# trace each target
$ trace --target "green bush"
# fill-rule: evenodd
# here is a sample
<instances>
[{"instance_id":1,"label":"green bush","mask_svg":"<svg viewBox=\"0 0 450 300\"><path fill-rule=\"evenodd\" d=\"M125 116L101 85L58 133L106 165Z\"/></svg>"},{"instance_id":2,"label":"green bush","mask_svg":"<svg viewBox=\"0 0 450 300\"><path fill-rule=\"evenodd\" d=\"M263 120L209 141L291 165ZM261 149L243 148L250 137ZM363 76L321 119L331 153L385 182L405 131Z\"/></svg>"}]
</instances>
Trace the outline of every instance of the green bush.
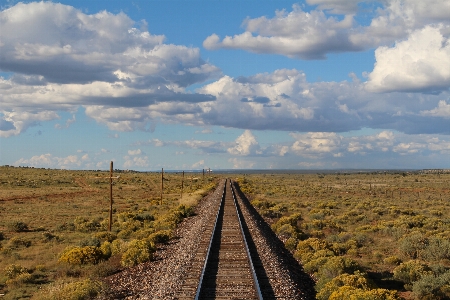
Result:
<instances>
[{"instance_id":1,"label":"green bush","mask_svg":"<svg viewBox=\"0 0 450 300\"><path fill-rule=\"evenodd\" d=\"M328 300L333 292L337 291L340 287L347 286L354 288L359 289L367 290L376 288L376 285L370 280L366 276L366 274L358 272L354 272L356 273L352 275L345 273L340 275L334 278L329 282L325 284L325 285L318 293L316 298L319 300Z\"/></svg>"},{"instance_id":2,"label":"green bush","mask_svg":"<svg viewBox=\"0 0 450 300\"><path fill-rule=\"evenodd\" d=\"M438 237L432 237L428 239L428 244L427 246L424 250L423 256L428 259L432 261L438 261L444 259L450 259L450 241L447 239L442 238Z\"/></svg>"},{"instance_id":3,"label":"green bush","mask_svg":"<svg viewBox=\"0 0 450 300\"><path fill-rule=\"evenodd\" d=\"M162 243L166 243L170 240L172 233L172 231L170 230L161 230L154 233L153 233L147 238L149 242L154 243L152 244Z\"/></svg>"},{"instance_id":4,"label":"green bush","mask_svg":"<svg viewBox=\"0 0 450 300\"><path fill-rule=\"evenodd\" d=\"M95 237L100 240L102 241L106 241L110 242L114 241L117 237L117 235L111 232L106 232L106 231L104 232L99 232L95 234Z\"/></svg>"},{"instance_id":5,"label":"green bush","mask_svg":"<svg viewBox=\"0 0 450 300\"><path fill-rule=\"evenodd\" d=\"M127 250L128 244L128 243L120 239L115 239L111 244L111 254L113 255L122 254Z\"/></svg>"},{"instance_id":6,"label":"green bush","mask_svg":"<svg viewBox=\"0 0 450 300\"><path fill-rule=\"evenodd\" d=\"M401 259L395 256L391 256L389 257L388 257L383 260L384 262L385 263L391 265L401 265L399 264L403 261Z\"/></svg>"},{"instance_id":7,"label":"green bush","mask_svg":"<svg viewBox=\"0 0 450 300\"><path fill-rule=\"evenodd\" d=\"M393 275L394 279L399 280L406 284L404 288L411 289L411 284L416 281L427 275L432 275L433 273L429 267L419 261L415 260L410 260L410 261L402 263L397 267L393 271Z\"/></svg>"},{"instance_id":8,"label":"green bush","mask_svg":"<svg viewBox=\"0 0 450 300\"><path fill-rule=\"evenodd\" d=\"M396 295L395 291L391 291L384 289L375 289L367 290L356 288L349 286L341 286L338 290L334 292L330 295L329 300L397 300L398 298Z\"/></svg>"},{"instance_id":9,"label":"green bush","mask_svg":"<svg viewBox=\"0 0 450 300\"><path fill-rule=\"evenodd\" d=\"M100 223L100 221L96 219L94 220L90 220L83 217L76 217L74 221L75 230L77 231L84 232L90 232L95 231L101 228Z\"/></svg>"},{"instance_id":10,"label":"green bush","mask_svg":"<svg viewBox=\"0 0 450 300\"><path fill-rule=\"evenodd\" d=\"M104 260L105 259L108 259L112 254L111 243L107 241L105 241L102 245L101 243L100 249L103 255Z\"/></svg>"},{"instance_id":11,"label":"green bush","mask_svg":"<svg viewBox=\"0 0 450 300\"><path fill-rule=\"evenodd\" d=\"M334 256L329 258L318 270L316 275L318 279L316 287L319 291L323 286L334 278L341 274L346 273L352 274L360 268L358 264L353 260L351 258Z\"/></svg>"},{"instance_id":12,"label":"green bush","mask_svg":"<svg viewBox=\"0 0 450 300\"><path fill-rule=\"evenodd\" d=\"M438 299L447 299L450 295L450 271L445 273L438 276L431 274L422 276L420 279L413 283L412 290L416 298L421 299L427 300Z\"/></svg>"},{"instance_id":13,"label":"green bush","mask_svg":"<svg viewBox=\"0 0 450 300\"><path fill-rule=\"evenodd\" d=\"M55 299L74 300L85 300L92 299L98 295L102 289L102 285L100 281L94 281L90 279L84 279L86 280L71 282L58 282L51 284L35 295L34 295L33 299L40 300L51 300Z\"/></svg>"},{"instance_id":14,"label":"green bush","mask_svg":"<svg viewBox=\"0 0 450 300\"><path fill-rule=\"evenodd\" d=\"M413 259L417 259L423 257L423 252L428 246L429 242L428 238L423 235L423 234L419 232L415 232L407 236L402 239L399 244L399 248L403 255L408 258Z\"/></svg>"},{"instance_id":15,"label":"green bush","mask_svg":"<svg viewBox=\"0 0 450 300\"><path fill-rule=\"evenodd\" d=\"M91 246L86 246L84 247L75 247L66 249L60 256L59 259L60 262L65 262L72 265L97 264L99 262L104 259L104 254L99 247Z\"/></svg>"},{"instance_id":16,"label":"green bush","mask_svg":"<svg viewBox=\"0 0 450 300\"><path fill-rule=\"evenodd\" d=\"M290 251L294 251L296 248L298 241L298 239L294 237L290 237L287 241L286 239L285 245L286 249L288 249Z\"/></svg>"},{"instance_id":17,"label":"green bush","mask_svg":"<svg viewBox=\"0 0 450 300\"><path fill-rule=\"evenodd\" d=\"M152 254L155 250L153 246L149 241L145 240L132 240L128 245L127 250L123 253L121 262L123 266L127 267L131 267L144 262L148 261L152 259Z\"/></svg>"}]
</instances>

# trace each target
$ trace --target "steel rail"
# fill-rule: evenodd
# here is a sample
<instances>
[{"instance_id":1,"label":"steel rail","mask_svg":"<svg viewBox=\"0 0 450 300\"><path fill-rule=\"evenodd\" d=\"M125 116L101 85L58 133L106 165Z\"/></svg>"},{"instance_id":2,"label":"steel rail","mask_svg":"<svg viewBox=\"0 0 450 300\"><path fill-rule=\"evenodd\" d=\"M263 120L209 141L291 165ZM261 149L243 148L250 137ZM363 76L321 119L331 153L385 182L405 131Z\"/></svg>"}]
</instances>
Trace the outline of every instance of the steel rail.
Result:
<instances>
[{"instance_id":1,"label":"steel rail","mask_svg":"<svg viewBox=\"0 0 450 300\"><path fill-rule=\"evenodd\" d=\"M204 275L206 271L209 257L212 247L211 247L216 233L216 229L220 214L223 209L224 202L225 196L226 183L225 181L224 189L222 193L221 201L220 204L219 209L216 215L215 221L210 240L206 256L199 283L196 291L195 300L198 300L200 296L201 289L203 281Z\"/></svg>"},{"instance_id":2,"label":"steel rail","mask_svg":"<svg viewBox=\"0 0 450 300\"><path fill-rule=\"evenodd\" d=\"M263 299L260 287L253 263L252 257L249 248L243 227L243 225L241 219L241 213L240 208L235 195L231 180L230 181L230 188L232 192L235 207L238 218L239 224L243 238L245 247L247 254L251 270L252 276L254 280L255 288L257 292L258 298L259 300L263 300Z\"/></svg>"},{"instance_id":3,"label":"steel rail","mask_svg":"<svg viewBox=\"0 0 450 300\"><path fill-rule=\"evenodd\" d=\"M224 210L225 195L227 187L227 180L229 183L231 192L233 200L233 204L236 211L239 229L241 234L247 257L250 268L250 272L252 276L254 287L256 291L256 295L259 300L263 300L261 291L255 270L253 263L252 256L248 245L243 226L239 204L238 203L233 189L231 180L227 179L225 182L219 209L217 213L208 248L205 261L203 267L200 278L199 283L197 287L196 294L194 299L199 300L202 291L204 278L205 274L207 271L209 260L210 254L212 251L213 240L214 240L219 232L218 226L217 226L220 215Z\"/></svg>"}]
</instances>

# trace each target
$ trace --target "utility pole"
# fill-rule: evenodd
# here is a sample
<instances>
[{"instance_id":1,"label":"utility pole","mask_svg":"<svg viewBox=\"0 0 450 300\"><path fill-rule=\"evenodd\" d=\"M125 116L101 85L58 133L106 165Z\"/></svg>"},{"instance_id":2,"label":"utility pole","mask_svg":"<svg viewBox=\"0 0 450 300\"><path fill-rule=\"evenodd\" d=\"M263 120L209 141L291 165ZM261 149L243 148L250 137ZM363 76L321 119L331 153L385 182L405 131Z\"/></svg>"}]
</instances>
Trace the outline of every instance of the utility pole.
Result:
<instances>
[{"instance_id":1,"label":"utility pole","mask_svg":"<svg viewBox=\"0 0 450 300\"><path fill-rule=\"evenodd\" d=\"M110 233L111 231L112 223L112 219L113 207L112 209L113 201L113 195L112 191L113 181L113 161L111 161L110 164L110 178L109 176L110 182L110 202L109 219L109 224L108 229Z\"/></svg>"},{"instance_id":2,"label":"utility pole","mask_svg":"<svg viewBox=\"0 0 450 300\"><path fill-rule=\"evenodd\" d=\"M164 172L162 167L161 178L161 194L160 205L162 205L163 197L163 193L164 183L163 185L164 177Z\"/></svg>"},{"instance_id":3,"label":"utility pole","mask_svg":"<svg viewBox=\"0 0 450 300\"><path fill-rule=\"evenodd\" d=\"M182 173L181 189L181 194L180 199L182 199L183 194L184 180L184 170Z\"/></svg>"}]
</instances>

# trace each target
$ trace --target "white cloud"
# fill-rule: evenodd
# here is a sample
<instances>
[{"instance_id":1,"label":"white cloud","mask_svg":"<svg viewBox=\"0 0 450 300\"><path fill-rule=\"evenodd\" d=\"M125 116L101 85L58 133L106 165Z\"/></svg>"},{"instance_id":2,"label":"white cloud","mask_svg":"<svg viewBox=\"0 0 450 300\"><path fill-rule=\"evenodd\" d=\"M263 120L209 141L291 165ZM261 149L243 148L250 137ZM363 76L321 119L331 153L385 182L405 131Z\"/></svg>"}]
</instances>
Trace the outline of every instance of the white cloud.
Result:
<instances>
[{"instance_id":1,"label":"white cloud","mask_svg":"<svg viewBox=\"0 0 450 300\"><path fill-rule=\"evenodd\" d=\"M64 169L77 168L81 166L82 162L88 160L88 156L84 155L80 160L77 155L69 155L65 157L56 157L49 153L46 154L38 155L34 156L29 159L22 158L16 161L13 165L20 166L24 165L25 166L43 167L52 168L59 168Z\"/></svg>"},{"instance_id":2,"label":"white cloud","mask_svg":"<svg viewBox=\"0 0 450 300\"><path fill-rule=\"evenodd\" d=\"M233 78L226 76L201 88L199 92L216 96L217 101L200 104L202 111L193 115L195 119L186 119L196 125L213 125L254 130L277 130L307 132L342 132L364 128L375 128L395 130L410 133L443 133L448 131L444 123L434 126L430 126L431 122L435 122L436 116L422 113L437 106L442 97L450 97L449 91L443 91L440 95L416 93L412 94L392 93L381 94L369 92L365 87L365 83L358 81L325 82L307 83L305 74L297 70L289 70L283 69L268 73L262 73L247 77Z\"/></svg>"},{"instance_id":3,"label":"white cloud","mask_svg":"<svg viewBox=\"0 0 450 300\"><path fill-rule=\"evenodd\" d=\"M307 3L311 5L318 5L318 9L323 10L330 10L331 13L340 14L351 13L355 13L357 9L358 3L363 2L360 0L306 0Z\"/></svg>"},{"instance_id":4,"label":"white cloud","mask_svg":"<svg viewBox=\"0 0 450 300\"><path fill-rule=\"evenodd\" d=\"M245 159L231 158L227 161L233 164L232 168L235 169L252 169L255 165L257 163Z\"/></svg>"},{"instance_id":5,"label":"white cloud","mask_svg":"<svg viewBox=\"0 0 450 300\"><path fill-rule=\"evenodd\" d=\"M134 156L132 157L128 156L124 156L124 160L123 167L125 169L131 169L136 167L139 168L148 168L150 164L149 165L148 157L146 156L140 157L142 156Z\"/></svg>"},{"instance_id":6,"label":"white cloud","mask_svg":"<svg viewBox=\"0 0 450 300\"><path fill-rule=\"evenodd\" d=\"M245 130L243 134L238 137L235 142L236 144L235 146L227 149L228 153L235 155L245 156L253 154L258 153L260 149L259 145L256 139L250 130Z\"/></svg>"},{"instance_id":7,"label":"white cloud","mask_svg":"<svg viewBox=\"0 0 450 300\"><path fill-rule=\"evenodd\" d=\"M58 118L56 111L76 111L80 105L85 105L88 114L113 130L127 131L145 128L154 115L158 115L158 108L162 109L162 114L182 114L187 110L192 111L198 102L215 100L212 96L192 93L185 90L188 86L215 78L222 73L219 69L202 59L198 48L169 44L164 44L164 36L151 34L150 32L133 27L135 22L122 12L115 15L105 11L89 15L70 6L49 2L36 2L27 4L21 3L0 12L0 70L14 74L9 79L0 78L0 91L2 95L2 113L5 117L0 122L0 135L5 136L18 135L43 118L33 118L33 115L43 114L52 115L51 119ZM6 115L27 115L31 118L19 124ZM169 107L161 105L140 112L140 108L165 102L178 103ZM97 111L118 108L119 113L112 110L96 115ZM125 121L120 115L138 115ZM128 108L139 108L133 112L127 111ZM182 102L189 103L184 107L179 107ZM65 126L58 124L57 129Z\"/></svg>"},{"instance_id":8,"label":"white cloud","mask_svg":"<svg viewBox=\"0 0 450 300\"><path fill-rule=\"evenodd\" d=\"M296 141L291 147L291 151L299 155L306 156L314 156L321 155L324 153L331 153L339 151L342 137L335 133L317 132L316 133L296 134L292 133L291 135Z\"/></svg>"},{"instance_id":9,"label":"white cloud","mask_svg":"<svg viewBox=\"0 0 450 300\"><path fill-rule=\"evenodd\" d=\"M439 101L438 105L435 109L421 111L421 115L428 116L433 116L437 117L450 118L450 104L447 104L447 102L443 100Z\"/></svg>"},{"instance_id":10,"label":"white cloud","mask_svg":"<svg viewBox=\"0 0 450 300\"><path fill-rule=\"evenodd\" d=\"M128 155L133 156L137 155L141 155L142 153L141 149L136 149L138 150L128 150Z\"/></svg>"},{"instance_id":11,"label":"white cloud","mask_svg":"<svg viewBox=\"0 0 450 300\"><path fill-rule=\"evenodd\" d=\"M293 5L292 11L288 13L284 10L276 12L274 17L270 19L263 17L245 20L246 31L241 34L232 36L226 36L221 42L219 36L214 34L206 38L202 45L207 49L213 50L222 48L229 49L243 49L257 53L273 53L285 55L292 58L311 59L323 59L327 53L333 52L358 51L362 50L361 46L352 43L349 39L349 34L348 29L352 27L353 21L353 15L348 15L341 21L334 17L327 17L323 11L316 10L309 12L304 12L299 5Z\"/></svg>"},{"instance_id":12,"label":"white cloud","mask_svg":"<svg viewBox=\"0 0 450 300\"><path fill-rule=\"evenodd\" d=\"M203 160L201 160L197 162L193 164L192 164L191 168L193 169L204 168L205 164L205 161Z\"/></svg>"},{"instance_id":13,"label":"white cloud","mask_svg":"<svg viewBox=\"0 0 450 300\"><path fill-rule=\"evenodd\" d=\"M446 0L431 0L427 1L417 0L390 0L382 2L385 5L377 10L377 15L371 22L370 26L362 28L359 32L355 32L350 39L359 44L365 43L372 46L388 45L397 40L402 40L406 37L413 31L422 28L427 25L441 23L449 24L450 16L450 3Z\"/></svg>"},{"instance_id":14,"label":"white cloud","mask_svg":"<svg viewBox=\"0 0 450 300\"><path fill-rule=\"evenodd\" d=\"M72 123L76 122L76 116L74 115L73 114L71 119L67 119L65 124L64 126L60 124L59 123L55 124L55 128L58 129L69 128Z\"/></svg>"},{"instance_id":15,"label":"white cloud","mask_svg":"<svg viewBox=\"0 0 450 300\"><path fill-rule=\"evenodd\" d=\"M369 91L376 92L382 92L403 91L416 92L420 91L427 92L438 92L450 89L450 43L448 37L444 37L442 33L443 26L426 26L425 28L416 31L411 34L407 40L399 42L392 48L384 47L380 47L375 51L376 63L373 72L369 74L369 78L366 87Z\"/></svg>"},{"instance_id":16,"label":"white cloud","mask_svg":"<svg viewBox=\"0 0 450 300\"><path fill-rule=\"evenodd\" d=\"M0 137L9 137L20 133L26 131L29 127L34 126L40 122L54 120L59 118L58 113L51 111L39 111L35 112L19 111L14 111L0 110Z\"/></svg>"}]
</instances>

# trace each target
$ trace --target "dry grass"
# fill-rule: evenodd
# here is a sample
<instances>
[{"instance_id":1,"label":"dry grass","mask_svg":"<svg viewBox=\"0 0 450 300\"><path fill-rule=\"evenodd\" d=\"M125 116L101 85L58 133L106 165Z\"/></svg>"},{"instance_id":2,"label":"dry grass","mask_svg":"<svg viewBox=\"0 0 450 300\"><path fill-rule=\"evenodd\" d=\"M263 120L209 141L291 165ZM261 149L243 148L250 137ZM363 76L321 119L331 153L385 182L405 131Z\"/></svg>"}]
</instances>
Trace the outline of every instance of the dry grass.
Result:
<instances>
[{"instance_id":1,"label":"dry grass","mask_svg":"<svg viewBox=\"0 0 450 300\"><path fill-rule=\"evenodd\" d=\"M68 266L58 262L59 255L68 247L84 245L98 242L96 235L106 231L109 217L109 172L95 171L79 171L26 168L0 167L0 294L5 294L1 299L29 299L38 290L52 283L53 289L65 282L80 282L81 287L84 279L107 274L122 267L116 262L107 262L94 266L90 265ZM180 205L193 206L213 186L216 179L211 177L195 181L191 185L188 178L185 178L183 196L181 200L181 174L165 173L163 201L161 206L161 173L135 173L117 173L121 178L113 180L114 218L113 230L116 236L122 234L120 238L126 242L133 239L145 237L161 228L170 227L166 215ZM123 214L152 216L155 222L147 221L135 222L134 227L123 233L123 228L128 222L117 223L117 216ZM27 270L33 277L26 282L6 277L4 269L12 265L17 265ZM76 229L77 219L81 217L98 226L90 230ZM21 221L28 226L25 230L17 233L13 224ZM195 175L202 179L200 174Z\"/></svg>"}]
</instances>

